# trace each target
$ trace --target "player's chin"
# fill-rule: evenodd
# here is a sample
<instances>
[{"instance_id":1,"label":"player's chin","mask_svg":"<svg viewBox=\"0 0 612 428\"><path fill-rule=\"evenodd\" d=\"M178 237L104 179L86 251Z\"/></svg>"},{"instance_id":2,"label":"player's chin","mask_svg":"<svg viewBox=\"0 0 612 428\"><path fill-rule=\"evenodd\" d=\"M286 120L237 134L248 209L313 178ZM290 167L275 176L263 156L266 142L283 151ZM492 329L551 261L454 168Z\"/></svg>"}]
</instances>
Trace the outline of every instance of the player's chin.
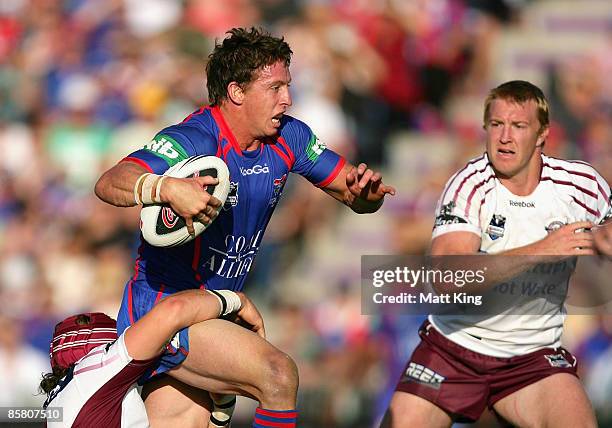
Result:
<instances>
[{"instance_id":1,"label":"player's chin","mask_svg":"<svg viewBox=\"0 0 612 428\"><path fill-rule=\"evenodd\" d=\"M264 130L264 136L267 137L276 137L278 134L279 130L273 126L271 125Z\"/></svg>"},{"instance_id":2,"label":"player's chin","mask_svg":"<svg viewBox=\"0 0 612 428\"><path fill-rule=\"evenodd\" d=\"M497 159L492 159L492 163L493 167L497 173L497 175L505 178L512 177L516 174L517 170L515 163Z\"/></svg>"}]
</instances>

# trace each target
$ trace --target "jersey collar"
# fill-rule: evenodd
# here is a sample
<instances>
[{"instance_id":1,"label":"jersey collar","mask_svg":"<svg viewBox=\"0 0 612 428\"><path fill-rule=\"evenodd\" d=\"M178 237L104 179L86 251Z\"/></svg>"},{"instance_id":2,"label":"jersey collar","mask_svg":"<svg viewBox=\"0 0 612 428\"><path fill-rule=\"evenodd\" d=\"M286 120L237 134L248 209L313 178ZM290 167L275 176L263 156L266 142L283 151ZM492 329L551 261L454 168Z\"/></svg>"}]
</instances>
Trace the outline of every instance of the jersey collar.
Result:
<instances>
[{"instance_id":1,"label":"jersey collar","mask_svg":"<svg viewBox=\"0 0 612 428\"><path fill-rule=\"evenodd\" d=\"M212 106L211 111L212 115L220 130L221 136L219 137L227 139L231 146L234 150L239 156L243 156L242 151L238 143L236 138L225 120L219 106Z\"/></svg>"}]
</instances>

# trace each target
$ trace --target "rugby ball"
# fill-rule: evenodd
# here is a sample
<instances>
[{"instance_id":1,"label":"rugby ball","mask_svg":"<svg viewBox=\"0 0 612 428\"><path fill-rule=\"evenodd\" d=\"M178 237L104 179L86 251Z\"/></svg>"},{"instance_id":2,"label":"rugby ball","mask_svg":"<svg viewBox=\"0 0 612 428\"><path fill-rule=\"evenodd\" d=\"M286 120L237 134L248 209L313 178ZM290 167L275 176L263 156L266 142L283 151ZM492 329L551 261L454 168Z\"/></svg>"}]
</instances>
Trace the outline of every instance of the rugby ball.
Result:
<instances>
[{"instance_id":1,"label":"rugby ball","mask_svg":"<svg viewBox=\"0 0 612 428\"><path fill-rule=\"evenodd\" d=\"M193 224L196 236L189 235L184 219L177 214L168 204L153 204L142 207L140 226L143 237L150 245L161 247L171 247L181 245L190 241L203 232L208 227L195 219ZM229 193L229 170L223 160L214 156L196 156L184 160L169 169L163 174L170 177L183 178L205 176L210 176L218 178L219 182L216 186L207 186L207 192L221 201L221 206L217 209L219 213Z\"/></svg>"}]
</instances>

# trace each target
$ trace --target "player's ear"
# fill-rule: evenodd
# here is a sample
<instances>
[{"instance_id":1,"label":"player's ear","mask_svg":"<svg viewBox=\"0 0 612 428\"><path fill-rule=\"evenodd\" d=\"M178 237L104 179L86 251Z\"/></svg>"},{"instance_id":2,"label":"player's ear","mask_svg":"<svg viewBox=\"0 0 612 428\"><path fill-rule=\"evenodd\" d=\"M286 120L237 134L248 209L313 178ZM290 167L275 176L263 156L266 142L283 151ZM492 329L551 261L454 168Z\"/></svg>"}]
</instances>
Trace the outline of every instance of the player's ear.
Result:
<instances>
[{"instance_id":1,"label":"player's ear","mask_svg":"<svg viewBox=\"0 0 612 428\"><path fill-rule=\"evenodd\" d=\"M229 82L227 89L228 97L234 104L241 105L244 100L244 91L242 87L236 82Z\"/></svg>"},{"instance_id":2,"label":"player's ear","mask_svg":"<svg viewBox=\"0 0 612 428\"><path fill-rule=\"evenodd\" d=\"M546 140L549 134L549 127L547 126L541 130L537 140L536 147L543 147Z\"/></svg>"}]
</instances>

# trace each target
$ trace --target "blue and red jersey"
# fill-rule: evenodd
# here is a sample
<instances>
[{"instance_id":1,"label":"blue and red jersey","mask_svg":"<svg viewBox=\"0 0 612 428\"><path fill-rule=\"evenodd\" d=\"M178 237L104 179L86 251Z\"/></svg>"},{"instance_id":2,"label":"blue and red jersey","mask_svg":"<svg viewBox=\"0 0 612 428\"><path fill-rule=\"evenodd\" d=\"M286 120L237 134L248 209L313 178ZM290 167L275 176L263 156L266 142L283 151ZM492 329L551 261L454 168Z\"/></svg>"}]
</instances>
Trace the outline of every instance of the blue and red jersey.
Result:
<instances>
[{"instance_id":1,"label":"blue and red jersey","mask_svg":"<svg viewBox=\"0 0 612 428\"><path fill-rule=\"evenodd\" d=\"M230 170L230 193L217 219L198 238L181 246L165 248L150 246L142 237L134 276L131 282L140 284L144 281L152 288L166 293L180 290L197 288L241 290L261 244L265 230L281 195L289 172L300 174L317 186L326 187L338 175L345 163L343 158L323 145L306 124L290 116L283 116L277 137L267 139L255 151L242 151L218 107L203 107L179 124L165 128L145 147L129 155L123 161L132 161L157 174L162 174L170 167L187 158L198 155L213 155L223 159Z\"/></svg>"}]
</instances>

